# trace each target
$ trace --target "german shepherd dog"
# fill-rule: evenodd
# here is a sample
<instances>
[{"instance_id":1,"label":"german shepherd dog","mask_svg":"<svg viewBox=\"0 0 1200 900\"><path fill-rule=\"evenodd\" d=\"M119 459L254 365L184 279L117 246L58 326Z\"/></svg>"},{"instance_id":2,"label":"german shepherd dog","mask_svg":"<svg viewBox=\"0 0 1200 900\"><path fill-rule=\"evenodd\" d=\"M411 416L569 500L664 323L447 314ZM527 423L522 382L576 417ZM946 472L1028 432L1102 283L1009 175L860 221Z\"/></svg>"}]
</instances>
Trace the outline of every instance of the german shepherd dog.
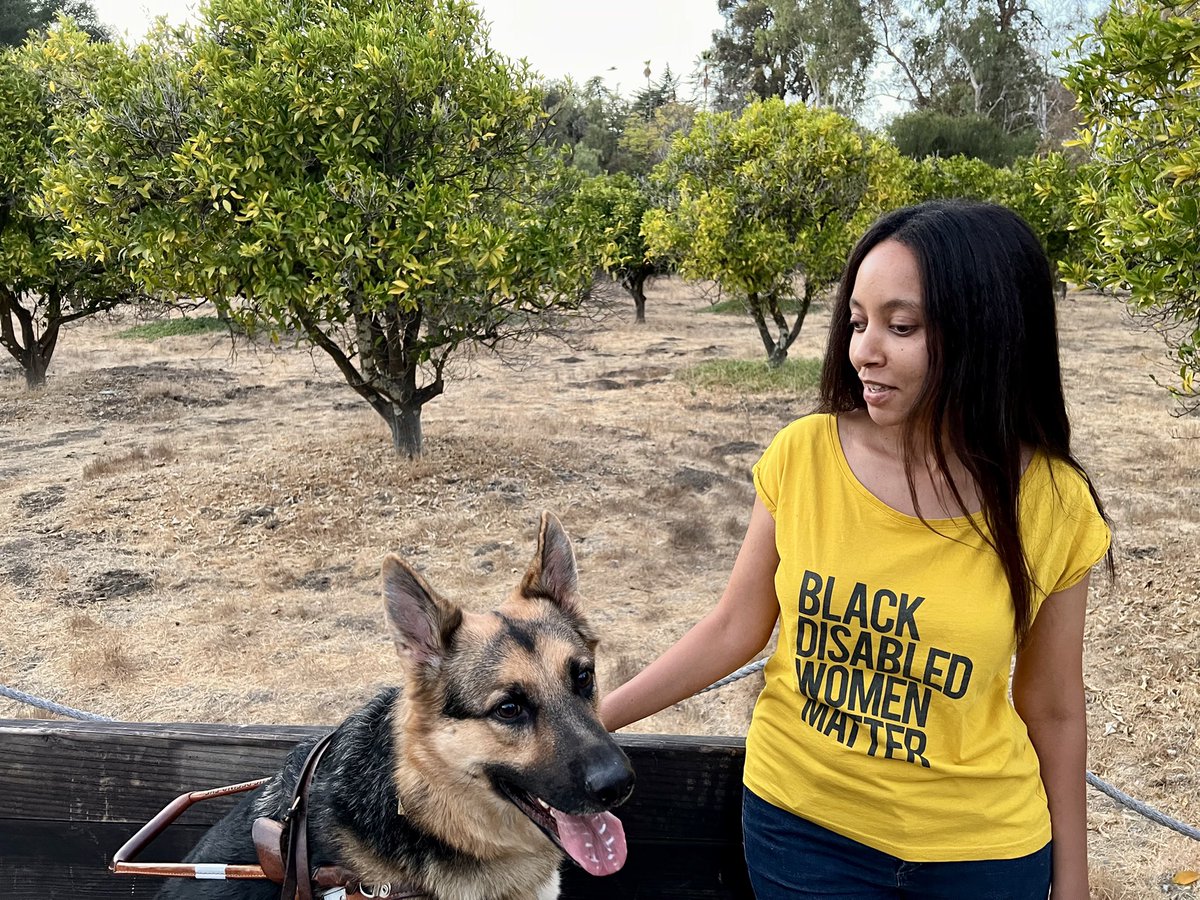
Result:
<instances>
[{"instance_id":1,"label":"german shepherd dog","mask_svg":"<svg viewBox=\"0 0 1200 900\"><path fill-rule=\"evenodd\" d=\"M536 553L521 582L498 608L487 614L470 613L435 593L407 563L390 554L381 568L386 615L400 660L401 686L384 691L339 725L319 763L308 794L308 841L311 864L343 866L365 885L402 883L435 900L551 900L559 895L559 867L564 852L589 873L602 876L619 870L627 852L621 823L608 811L628 798L635 778L628 760L598 719L594 650L598 640L581 613L574 552L557 518L543 513ZM258 817L283 820L312 741L293 748L282 770L212 827L188 856L188 862L250 864L258 862L251 832ZM268 881L170 880L160 898L277 899L281 887Z\"/></svg>"}]
</instances>

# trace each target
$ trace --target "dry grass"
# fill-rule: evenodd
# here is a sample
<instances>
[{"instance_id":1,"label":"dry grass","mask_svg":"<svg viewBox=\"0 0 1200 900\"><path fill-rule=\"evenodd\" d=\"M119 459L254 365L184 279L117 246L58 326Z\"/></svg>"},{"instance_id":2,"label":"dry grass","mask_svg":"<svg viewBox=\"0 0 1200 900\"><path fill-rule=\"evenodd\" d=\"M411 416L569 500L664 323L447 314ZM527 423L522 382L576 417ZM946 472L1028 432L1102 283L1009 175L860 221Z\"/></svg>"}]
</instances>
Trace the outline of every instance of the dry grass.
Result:
<instances>
[{"instance_id":1,"label":"dry grass","mask_svg":"<svg viewBox=\"0 0 1200 900\"><path fill-rule=\"evenodd\" d=\"M160 441L147 448L139 447L119 454L102 457L88 463L83 469L83 478L87 480L114 475L132 470L142 470L152 467L162 467L169 461L175 458L176 452L172 444Z\"/></svg>"},{"instance_id":2,"label":"dry grass","mask_svg":"<svg viewBox=\"0 0 1200 900\"><path fill-rule=\"evenodd\" d=\"M712 359L757 359L762 350L750 320L712 315L685 285L660 280L651 290L645 327L617 321L576 336L576 346L540 345L538 365L517 372L485 360L473 363L424 414L427 455L412 463L391 453L385 428L321 357L297 351L245 348L231 359L228 339L199 334L146 343L116 337L127 321L82 322L65 333L47 388L30 395L11 365L0 373L0 682L101 714L132 720L332 723L391 677L393 653L382 619L376 579L383 554L397 551L422 570L436 589L476 609L490 606L514 584L531 554L540 510L556 510L575 539L591 618L602 634L600 679L608 687L628 679L706 611L722 589L746 525L753 496L749 468L777 429L810 406L812 393L747 395L681 384L674 374ZM1062 308L1064 360L1079 452L1094 474L1116 523L1118 581L1097 581L1086 628L1090 766L1097 774L1167 813L1198 825L1200 676L1200 420L1174 418L1172 402L1147 376L1162 363L1158 339L1132 328L1112 300L1076 294ZM1174 871L1200 867L1198 845L1089 792L1095 896L1115 900L1192 892L1167 885ZM686 702L634 727L651 732L742 734L761 680L751 678ZM814 311L791 358L818 357L828 316ZM0 715L29 717L32 709L0 701Z\"/></svg>"}]
</instances>

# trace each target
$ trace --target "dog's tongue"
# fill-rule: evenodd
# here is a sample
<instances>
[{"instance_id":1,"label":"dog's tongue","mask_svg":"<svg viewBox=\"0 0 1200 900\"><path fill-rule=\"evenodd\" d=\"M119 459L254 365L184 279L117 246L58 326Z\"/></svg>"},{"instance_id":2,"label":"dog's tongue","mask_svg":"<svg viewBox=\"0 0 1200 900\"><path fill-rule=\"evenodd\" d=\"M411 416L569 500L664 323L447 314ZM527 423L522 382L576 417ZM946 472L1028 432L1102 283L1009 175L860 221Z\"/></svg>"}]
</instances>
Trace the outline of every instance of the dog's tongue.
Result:
<instances>
[{"instance_id":1,"label":"dog's tongue","mask_svg":"<svg viewBox=\"0 0 1200 900\"><path fill-rule=\"evenodd\" d=\"M626 861L627 849L623 826L616 816L608 812L591 815L571 815L552 809L562 847L579 865L592 875L599 876L609 875L619 870Z\"/></svg>"}]
</instances>

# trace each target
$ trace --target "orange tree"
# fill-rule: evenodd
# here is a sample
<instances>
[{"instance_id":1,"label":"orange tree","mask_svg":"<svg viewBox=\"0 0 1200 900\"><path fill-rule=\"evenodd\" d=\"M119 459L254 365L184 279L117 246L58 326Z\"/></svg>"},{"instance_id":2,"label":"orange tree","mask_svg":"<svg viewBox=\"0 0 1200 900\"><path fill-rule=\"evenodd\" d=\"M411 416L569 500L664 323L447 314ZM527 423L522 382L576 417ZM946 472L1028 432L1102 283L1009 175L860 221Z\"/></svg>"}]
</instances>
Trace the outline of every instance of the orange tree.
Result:
<instances>
[{"instance_id":1,"label":"orange tree","mask_svg":"<svg viewBox=\"0 0 1200 900\"><path fill-rule=\"evenodd\" d=\"M89 88L77 90L78 114L60 129L61 153L46 194L48 203L71 231L78 253L125 258L146 286L178 296L207 296L245 326L298 335L330 355L349 384L387 421L396 451L415 457L422 449L421 410L445 389L447 364L457 352L479 347L501 351L581 310L590 274L578 231L561 211L572 183L542 137L548 120L530 72L492 51L480 16L466 0L337 0L303 5L285 0L210 0L195 31L160 31Z\"/></svg>"},{"instance_id":2,"label":"orange tree","mask_svg":"<svg viewBox=\"0 0 1200 900\"><path fill-rule=\"evenodd\" d=\"M752 103L738 117L728 113L701 113L689 132L676 136L666 160L653 171L653 182L667 201L647 213L643 226L651 253L670 260L684 277L716 281L724 292L740 300L757 326L770 366L781 366L800 331L813 299L837 280L853 242L876 215L911 198L902 174L907 164L892 146L861 132L852 121L834 112L774 99Z\"/></svg>"},{"instance_id":3,"label":"orange tree","mask_svg":"<svg viewBox=\"0 0 1200 900\"><path fill-rule=\"evenodd\" d=\"M642 228L643 219L650 205L647 186L631 175L619 174L597 176L585 181L575 193L571 203L571 212L582 231L593 238L589 243L595 253L598 267L620 283L634 299L637 323L645 323L645 284L650 277L666 272L663 262L650 256Z\"/></svg>"},{"instance_id":4,"label":"orange tree","mask_svg":"<svg viewBox=\"0 0 1200 900\"><path fill-rule=\"evenodd\" d=\"M1065 83L1077 96L1082 126L1077 144L1091 152L1092 163L1080 187L1076 212L1076 228L1093 231L1097 237L1086 260L1074 266L1073 278L1128 291L1132 308L1162 327L1178 369L1178 394L1188 402L1200 404L1200 283L1197 278L1200 263L1200 148L1195 137L1200 129L1200 22L1193 4L1175 4L1138 0L1114 4L1097 23L1097 33L1081 39L1077 47L1088 49L1069 68Z\"/></svg>"},{"instance_id":5,"label":"orange tree","mask_svg":"<svg viewBox=\"0 0 1200 900\"><path fill-rule=\"evenodd\" d=\"M1091 239L1090 233L1075 226L1073 216L1078 188L1085 169L1063 153L1049 153L1038 156L1017 157L1010 166L997 168L980 159L962 156L924 158L913 168L913 187L920 199L960 198L998 203L1009 207L1023 216L1040 238L1055 269L1061 275L1082 259Z\"/></svg>"},{"instance_id":6,"label":"orange tree","mask_svg":"<svg viewBox=\"0 0 1200 900\"><path fill-rule=\"evenodd\" d=\"M51 158L53 127L61 107L52 83L44 75L43 66L46 44L33 38L21 48L0 50L0 346L22 365L29 388L43 385L64 325L128 301L137 293L118 262L87 254L74 258L65 255L69 236L60 223L46 215L40 203L43 172ZM70 57L59 61L86 79L112 48L92 42L79 31Z\"/></svg>"},{"instance_id":7,"label":"orange tree","mask_svg":"<svg viewBox=\"0 0 1200 900\"><path fill-rule=\"evenodd\" d=\"M1043 155L1017 158L1008 169L1009 176L998 199L1023 216L1041 239L1059 280L1059 289L1065 296L1066 284L1063 279L1093 252L1095 236L1092 230L1077 228L1074 215L1080 186L1088 176L1091 167L1061 153L1053 152Z\"/></svg>"}]
</instances>

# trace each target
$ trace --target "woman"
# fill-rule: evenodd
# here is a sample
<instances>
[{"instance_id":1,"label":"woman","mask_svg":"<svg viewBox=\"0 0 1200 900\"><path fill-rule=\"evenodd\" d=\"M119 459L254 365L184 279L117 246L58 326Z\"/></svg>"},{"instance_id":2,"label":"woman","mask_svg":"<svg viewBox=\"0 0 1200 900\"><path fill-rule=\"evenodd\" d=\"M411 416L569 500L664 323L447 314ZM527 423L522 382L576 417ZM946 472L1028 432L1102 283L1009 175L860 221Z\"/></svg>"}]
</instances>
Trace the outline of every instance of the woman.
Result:
<instances>
[{"instance_id":1,"label":"woman","mask_svg":"<svg viewBox=\"0 0 1200 900\"><path fill-rule=\"evenodd\" d=\"M1108 553L1109 530L1091 482L1071 452L1059 364L1051 272L1038 239L1020 217L997 205L937 201L892 212L873 225L852 252L836 299L817 412L782 429L753 470L757 495L748 531L718 606L645 671L606 697L600 710L610 730L638 720L694 693L748 661L766 645L778 620L779 635L747 738L744 815L747 864L759 900L796 897L1043 898L1082 900L1088 896L1084 778L1086 737L1082 672L1083 625L1090 568Z\"/></svg>"}]
</instances>

